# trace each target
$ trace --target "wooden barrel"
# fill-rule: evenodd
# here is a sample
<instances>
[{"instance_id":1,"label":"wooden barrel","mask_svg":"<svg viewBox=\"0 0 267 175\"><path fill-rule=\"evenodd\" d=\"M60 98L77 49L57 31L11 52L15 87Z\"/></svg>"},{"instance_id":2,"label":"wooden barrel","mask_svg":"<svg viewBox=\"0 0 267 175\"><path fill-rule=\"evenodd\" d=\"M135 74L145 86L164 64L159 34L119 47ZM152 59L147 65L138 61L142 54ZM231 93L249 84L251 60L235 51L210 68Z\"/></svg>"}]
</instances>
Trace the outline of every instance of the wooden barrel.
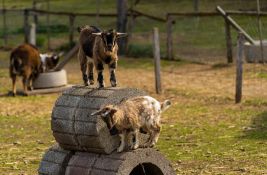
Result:
<instances>
[{"instance_id":1,"label":"wooden barrel","mask_svg":"<svg viewBox=\"0 0 267 175\"><path fill-rule=\"evenodd\" d=\"M57 161L53 160L53 158L49 160L50 165L50 169L46 167L47 161L47 157L51 154L51 150L45 153L39 167L39 175L47 174L60 175L62 174L69 175L77 174L82 175L140 175L144 174L149 175L176 175L170 163L162 154L155 150L150 148L145 149L139 149L129 152L124 152L120 153L114 152L110 155L104 154L81 152L77 151L71 154L65 153L63 157L68 157L68 159L60 158L61 161ZM52 169L56 169L55 167L61 166L61 172L58 171L52 172ZM59 151L54 150L52 151L57 154L62 151L59 147ZM68 162L65 161L68 160Z\"/></svg>"},{"instance_id":2,"label":"wooden barrel","mask_svg":"<svg viewBox=\"0 0 267 175\"><path fill-rule=\"evenodd\" d=\"M64 92L57 100L53 109L52 114L51 125L54 137L61 147L65 149L72 150L85 151L99 153L104 153L109 154L118 147L120 139L118 135L111 135L106 125L100 116L91 116L90 114L95 111L108 104L118 104L127 99L133 97L147 94L145 92L137 89L127 88L111 88L97 89L81 86L75 86ZM143 144L147 137L143 133L140 137L141 144Z\"/></svg>"}]
</instances>

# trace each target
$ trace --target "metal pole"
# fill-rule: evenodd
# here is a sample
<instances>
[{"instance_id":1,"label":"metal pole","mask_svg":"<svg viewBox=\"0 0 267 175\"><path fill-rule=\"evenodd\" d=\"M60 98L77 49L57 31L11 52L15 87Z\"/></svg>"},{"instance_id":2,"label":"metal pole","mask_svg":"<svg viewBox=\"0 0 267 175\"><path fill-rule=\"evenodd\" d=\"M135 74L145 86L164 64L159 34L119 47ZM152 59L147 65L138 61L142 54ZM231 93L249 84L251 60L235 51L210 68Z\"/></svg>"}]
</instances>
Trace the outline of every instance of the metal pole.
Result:
<instances>
[{"instance_id":1,"label":"metal pole","mask_svg":"<svg viewBox=\"0 0 267 175\"><path fill-rule=\"evenodd\" d=\"M260 2L261 1L257 0L257 11L258 15L257 16L258 24L259 38L260 42L261 54L261 58L263 65L264 63L264 50L262 38L262 25L260 17Z\"/></svg>"}]
</instances>

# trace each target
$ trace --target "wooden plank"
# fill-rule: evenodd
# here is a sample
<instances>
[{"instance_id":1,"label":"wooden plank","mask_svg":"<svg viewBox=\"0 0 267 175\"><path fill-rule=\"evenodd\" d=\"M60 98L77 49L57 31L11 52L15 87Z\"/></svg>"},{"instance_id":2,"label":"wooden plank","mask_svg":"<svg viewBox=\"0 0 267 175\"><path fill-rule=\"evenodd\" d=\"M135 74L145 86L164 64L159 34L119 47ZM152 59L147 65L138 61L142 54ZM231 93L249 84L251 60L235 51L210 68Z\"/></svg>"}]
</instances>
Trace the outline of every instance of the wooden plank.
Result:
<instances>
[{"instance_id":1,"label":"wooden plank","mask_svg":"<svg viewBox=\"0 0 267 175\"><path fill-rule=\"evenodd\" d=\"M229 22L225 19L225 34L226 40L227 56L227 63L231 63L233 62L233 58L232 45L231 31Z\"/></svg>"},{"instance_id":2,"label":"wooden plank","mask_svg":"<svg viewBox=\"0 0 267 175\"><path fill-rule=\"evenodd\" d=\"M151 19L161 22L166 22L166 19L158 17L144 13L133 9L130 10L136 14L136 16L144 16Z\"/></svg>"},{"instance_id":3,"label":"wooden plank","mask_svg":"<svg viewBox=\"0 0 267 175\"><path fill-rule=\"evenodd\" d=\"M153 44L154 48L153 46L154 56L154 63L155 79L156 93L159 94L161 93L161 83L160 66L160 50L159 35L158 28L154 28L153 31Z\"/></svg>"},{"instance_id":4,"label":"wooden plank","mask_svg":"<svg viewBox=\"0 0 267 175\"><path fill-rule=\"evenodd\" d=\"M250 35L249 35L235 22L231 17L227 15L225 11L219 6L217 6L216 9L232 26L239 32L243 33L245 38L246 38L246 40L252 44L255 44L255 42Z\"/></svg>"},{"instance_id":5,"label":"wooden plank","mask_svg":"<svg viewBox=\"0 0 267 175\"><path fill-rule=\"evenodd\" d=\"M243 33L240 32L238 36L237 51L238 51L237 55L236 70L236 88L235 101L236 103L240 103L242 98L242 88L243 70L243 66L244 48L244 42L245 38Z\"/></svg>"},{"instance_id":6,"label":"wooden plank","mask_svg":"<svg viewBox=\"0 0 267 175\"><path fill-rule=\"evenodd\" d=\"M77 43L64 57L63 61L60 62L54 69L54 71L58 71L62 69L68 62L72 58L74 54L76 54L79 48L79 44Z\"/></svg>"}]
</instances>

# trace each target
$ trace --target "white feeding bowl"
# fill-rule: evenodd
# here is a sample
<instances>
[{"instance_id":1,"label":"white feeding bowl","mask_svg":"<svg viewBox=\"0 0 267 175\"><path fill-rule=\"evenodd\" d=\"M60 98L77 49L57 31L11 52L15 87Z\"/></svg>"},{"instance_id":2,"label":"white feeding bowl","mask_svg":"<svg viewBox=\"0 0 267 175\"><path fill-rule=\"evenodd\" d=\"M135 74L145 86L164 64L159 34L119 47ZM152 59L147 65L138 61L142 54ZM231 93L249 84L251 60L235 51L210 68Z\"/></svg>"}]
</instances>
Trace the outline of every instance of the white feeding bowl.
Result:
<instances>
[{"instance_id":1,"label":"white feeding bowl","mask_svg":"<svg viewBox=\"0 0 267 175\"><path fill-rule=\"evenodd\" d=\"M33 88L36 89L52 88L57 87L66 86L67 84L67 75L65 70L59 70L61 71L50 72L40 73L38 77L33 83Z\"/></svg>"}]
</instances>

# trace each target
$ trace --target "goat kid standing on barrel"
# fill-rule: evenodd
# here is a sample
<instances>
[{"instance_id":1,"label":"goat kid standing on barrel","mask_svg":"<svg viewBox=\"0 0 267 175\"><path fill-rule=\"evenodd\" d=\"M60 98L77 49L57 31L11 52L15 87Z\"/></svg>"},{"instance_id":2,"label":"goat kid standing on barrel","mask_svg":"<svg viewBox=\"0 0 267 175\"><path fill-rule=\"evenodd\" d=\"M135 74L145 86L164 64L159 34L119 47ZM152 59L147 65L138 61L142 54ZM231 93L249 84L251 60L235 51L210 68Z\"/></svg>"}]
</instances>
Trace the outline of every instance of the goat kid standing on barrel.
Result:
<instances>
[{"instance_id":1,"label":"goat kid standing on barrel","mask_svg":"<svg viewBox=\"0 0 267 175\"><path fill-rule=\"evenodd\" d=\"M118 49L117 38L124 37L128 34L124 33L119 33L112 29L103 32L95 26L87 26L87 25L83 27L78 27L78 31L80 34L79 40L80 46L78 56L80 63L84 85L86 86L94 84L94 74L93 72L94 66L97 71L98 75L97 74L98 87L100 88L104 87L104 78L103 76L104 64L108 64L109 69L110 73L110 82L112 87L117 87L117 82L115 74L115 70L117 66L118 57L117 53ZM89 80L89 85L88 83Z\"/></svg>"}]
</instances>

